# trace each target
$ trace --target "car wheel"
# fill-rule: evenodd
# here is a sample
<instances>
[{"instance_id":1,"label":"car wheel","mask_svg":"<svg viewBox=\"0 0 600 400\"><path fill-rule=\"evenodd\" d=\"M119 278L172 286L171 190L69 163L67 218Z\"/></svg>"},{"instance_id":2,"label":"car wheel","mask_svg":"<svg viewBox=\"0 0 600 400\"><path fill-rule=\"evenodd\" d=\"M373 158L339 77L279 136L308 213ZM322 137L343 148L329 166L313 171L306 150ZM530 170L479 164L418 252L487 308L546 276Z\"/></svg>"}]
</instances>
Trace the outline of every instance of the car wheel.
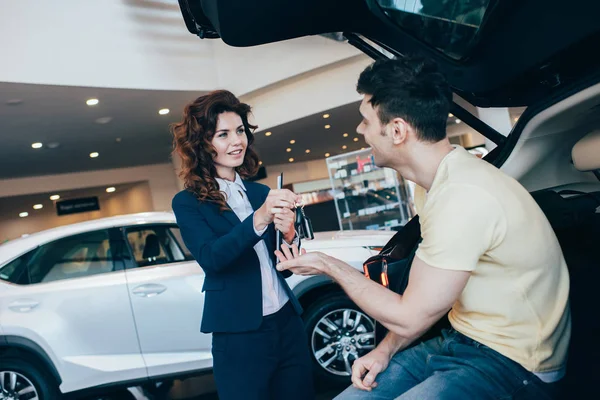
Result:
<instances>
[{"instance_id":1,"label":"car wheel","mask_svg":"<svg viewBox=\"0 0 600 400\"><path fill-rule=\"evenodd\" d=\"M59 392L55 381L44 371L23 359L3 356L0 360L0 398L14 400L52 400L59 399Z\"/></svg>"},{"instance_id":2,"label":"car wheel","mask_svg":"<svg viewBox=\"0 0 600 400\"><path fill-rule=\"evenodd\" d=\"M350 382L352 362L371 351L375 346L375 322L363 312L344 294L336 293L324 296L308 307L303 315L314 367L317 378L334 383L346 383Z\"/></svg>"}]
</instances>

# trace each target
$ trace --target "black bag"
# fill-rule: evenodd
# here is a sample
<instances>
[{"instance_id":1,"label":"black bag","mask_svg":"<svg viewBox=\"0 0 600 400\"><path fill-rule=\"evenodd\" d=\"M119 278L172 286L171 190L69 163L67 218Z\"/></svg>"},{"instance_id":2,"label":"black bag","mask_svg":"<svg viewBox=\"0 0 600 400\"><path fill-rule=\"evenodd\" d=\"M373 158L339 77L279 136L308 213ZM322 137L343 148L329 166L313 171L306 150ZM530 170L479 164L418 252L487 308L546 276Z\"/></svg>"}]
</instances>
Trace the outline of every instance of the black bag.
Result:
<instances>
[{"instance_id":1,"label":"black bag","mask_svg":"<svg viewBox=\"0 0 600 400\"><path fill-rule=\"evenodd\" d=\"M416 251L421 240L421 232L420 228L419 217L415 216L401 229L393 236L383 248L378 255L373 256L366 260L363 265L365 276L399 294L403 294L408 284L410 270ZM376 321L375 334L376 345L384 338L387 332L386 328Z\"/></svg>"}]
</instances>

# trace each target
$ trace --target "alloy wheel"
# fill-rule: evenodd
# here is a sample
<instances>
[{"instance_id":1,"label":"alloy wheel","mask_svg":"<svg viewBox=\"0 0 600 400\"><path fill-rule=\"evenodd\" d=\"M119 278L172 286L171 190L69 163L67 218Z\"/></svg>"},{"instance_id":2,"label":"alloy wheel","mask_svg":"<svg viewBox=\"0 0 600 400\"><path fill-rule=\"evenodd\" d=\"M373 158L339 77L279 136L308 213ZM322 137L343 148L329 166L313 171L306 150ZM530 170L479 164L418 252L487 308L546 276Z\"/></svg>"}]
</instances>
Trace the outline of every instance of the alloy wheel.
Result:
<instances>
[{"instance_id":1,"label":"alloy wheel","mask_svg":"<svg viewBox=\"0 0 600 400\"><path fill-rule=\"evenodd\" d=\"M37 390L31 381L23 375L14 371L0 371L0 400L38 400L39 396Z\"/></svg>"},{"instance_id":2,"label":"alloy wheel","mask_svg":"<svg viewBox=\"0 0 600 400\"><path fill-rule=\"evenodd\" d=\"M351 376L352 372L351 367L353 361L367 353L375 347L375 323L370 317L358 310L345 308L331 311L322 317L316 324L313 330L311 340L312 352L319 365L329 373L340 376Z\"/></svg>"}]
</instances>

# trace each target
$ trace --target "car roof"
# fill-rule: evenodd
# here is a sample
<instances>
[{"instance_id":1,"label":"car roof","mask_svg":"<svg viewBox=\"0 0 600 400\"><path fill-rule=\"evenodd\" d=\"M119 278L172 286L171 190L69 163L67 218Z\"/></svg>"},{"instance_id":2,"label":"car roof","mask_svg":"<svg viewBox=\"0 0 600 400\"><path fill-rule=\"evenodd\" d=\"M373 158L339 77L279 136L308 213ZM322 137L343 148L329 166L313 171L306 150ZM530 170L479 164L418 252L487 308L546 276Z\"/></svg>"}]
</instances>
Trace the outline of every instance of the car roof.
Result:
<instances>
[{"instance_id":1,"label":"car roof","mask_svg":"<svg viewBox=\"0 0 600 400\"><path fill-rule=\"evenodd\" d=\"M440 2L445 7L476 7L472 11L486 12L471 33L474 40L460 52L460 57L451 56L447 47L453 43L439 44L427 36L427 26L441 21L414 11L403 12L402 18L394 19L390 9L398 4L418 3L381 0L308 0L292 2L272 0L178 0L189 31L202 37L211 38L221 37L230 46L254 46L309 35L342 32L354 43L361 40L358 34L398 54L419 54L436 60L455 92L474 105L485 107L503 107L526 106L550 96L585 75L599 71L600 58L589 56L595 54L600 38L600 25L597 20L600 10L600 1L569 3L553 0L485 0L465 2L458 1ZM457 27L464 28L467 24L454 23ZM411 19L417 24L403 23Z\"/></svg>"},{"instance_id":2,"label":"car roof","mask_svg":"<svg viewBox=\"0 0 600 400\"><path fill-rule=\"evenodd\" d=\"M57 227L23 236L0 245L0 262L14 258L42 244L65 237L101 229L142 224L176 223L175 215L171 212L144 212L103 218Z\"/></svg>"}]
</instances>

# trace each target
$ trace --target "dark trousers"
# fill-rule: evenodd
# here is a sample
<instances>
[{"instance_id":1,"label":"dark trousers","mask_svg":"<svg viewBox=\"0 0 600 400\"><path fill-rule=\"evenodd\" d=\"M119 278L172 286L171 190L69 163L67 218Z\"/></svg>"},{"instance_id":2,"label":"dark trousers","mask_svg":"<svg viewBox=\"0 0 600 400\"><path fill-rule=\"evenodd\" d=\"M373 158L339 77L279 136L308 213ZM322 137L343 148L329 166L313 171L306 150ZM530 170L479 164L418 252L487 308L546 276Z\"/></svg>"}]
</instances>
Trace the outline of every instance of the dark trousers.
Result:
<instances>
[{"instance_id":1,"label":"dark trousers","mask_svg":"<svg viewBox=\"0 0 600 400\"><path fill-rule=\"evenodd\" d=\"M311 400L315 398L313 384L311 360L303 323L289 302L277 313L264 317L259 330L239 333L213 333L213 345L212 350L214 375L220 400Z\"/></svg>"}]
</instances>

